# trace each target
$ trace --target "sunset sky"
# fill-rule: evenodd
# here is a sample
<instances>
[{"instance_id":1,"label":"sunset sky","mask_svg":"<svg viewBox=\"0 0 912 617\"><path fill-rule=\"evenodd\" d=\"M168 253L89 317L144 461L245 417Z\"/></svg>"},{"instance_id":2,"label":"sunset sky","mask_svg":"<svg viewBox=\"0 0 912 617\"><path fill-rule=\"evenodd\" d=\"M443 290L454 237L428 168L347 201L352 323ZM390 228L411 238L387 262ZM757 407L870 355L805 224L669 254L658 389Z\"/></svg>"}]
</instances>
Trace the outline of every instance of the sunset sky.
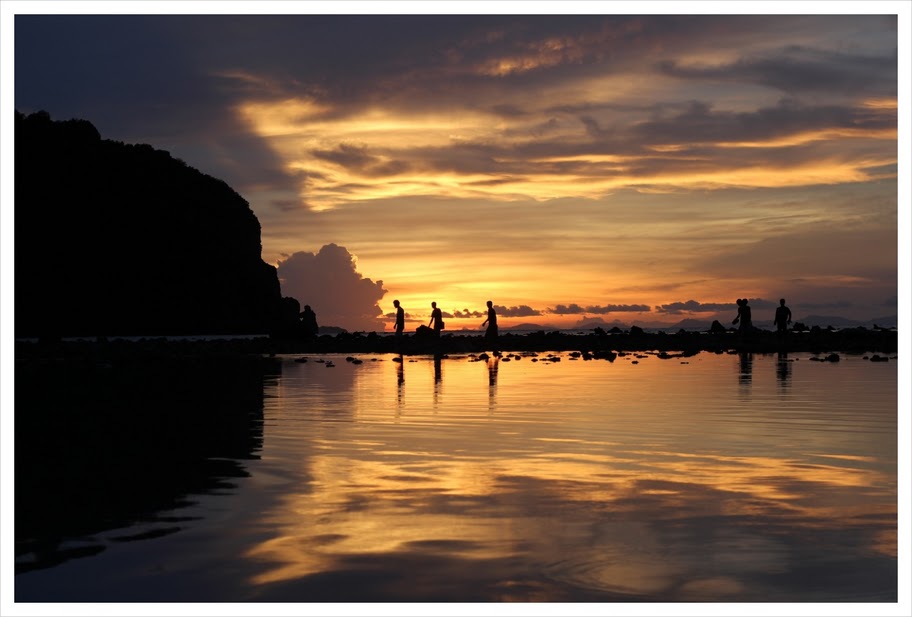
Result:
<instances>
[{"instance_id":1,"label":"sunset sky","mask_svg":"<svg viewBox=\"0 0 912 617\"><path fill-rule=\"evenodd\" d=\"M770 320L780 297L786 298L795 316L830 315L865 320L898 314L898 23L894 3L851 3L851 15L598 15L622 5L573 3L584 15L484 15L487 3L461 3L477 14L265 15L17 15L15 19L15 107L24 114L46 109L54 120L89 119L106 139L151 144L230 185L248 201L262 225L263 259L278 266L284 293L314 307L322 325L391 330L392 299L400 299L414 327L428 321L432 300L448 314L448 329L479 328L487 299L498 306L502 324L675 323L685 318L732 321L736 298L750 297L756 321ZM727 3L787 11L801 9L801 3ZM426 10L431 3L405 4L402 13ZM506 3L501 13L530 9L525 3ZM647 2L634 5L646 13L658 9Z\"/></svg>"}]
</instances>

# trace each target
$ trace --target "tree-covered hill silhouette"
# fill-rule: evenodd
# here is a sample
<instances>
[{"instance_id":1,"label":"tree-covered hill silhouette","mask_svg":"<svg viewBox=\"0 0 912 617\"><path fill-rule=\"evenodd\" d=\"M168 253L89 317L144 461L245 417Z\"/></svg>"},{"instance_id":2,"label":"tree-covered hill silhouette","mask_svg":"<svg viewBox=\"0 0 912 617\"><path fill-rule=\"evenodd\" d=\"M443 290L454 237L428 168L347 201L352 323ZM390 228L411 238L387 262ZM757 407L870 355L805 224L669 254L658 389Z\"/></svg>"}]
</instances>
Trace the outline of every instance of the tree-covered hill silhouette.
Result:
<instances>
[{"instance_id":1,"label":"tree-covered hill silhouette","mask_svg":"<svg viewBox=\"0 0 912 617\"><path fill-rule=\"evenodd\" d=\"M45 111L26 116L15 112L15 328L17 337L268 333L275 325L283 306L276 269L261 259L260 225L248 203L225 182L204 174L148 144L133 145L104 139L90 122L82 120L53 121Z\"/></svg>"}]
</instances>

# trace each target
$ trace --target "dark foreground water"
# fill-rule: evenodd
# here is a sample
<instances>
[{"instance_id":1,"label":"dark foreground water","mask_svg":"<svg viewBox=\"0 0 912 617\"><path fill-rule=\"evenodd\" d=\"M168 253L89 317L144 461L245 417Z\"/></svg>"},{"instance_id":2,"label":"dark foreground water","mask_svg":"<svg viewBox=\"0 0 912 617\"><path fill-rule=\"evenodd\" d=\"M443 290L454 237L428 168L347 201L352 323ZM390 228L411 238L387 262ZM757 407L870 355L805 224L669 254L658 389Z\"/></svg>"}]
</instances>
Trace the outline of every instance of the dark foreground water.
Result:
<instances>
[{"instance_id":1,"label":"dark foreground water","mask_svg":"<svg viewBox=\"0 0 912 617\"><path fill-rule=\"evenodd\" d=\"M16 601L210 601L356 602L360 601L539 602L896 602L897 594L897 364L843 355L839 362L815 362L811 354L773 355L701 354L663 359L651 353L588 361L563 353L557 363L544 354L487 359L378 356L312 356L306 363L283 357L279 376L265 380L261 420L250 456L209 458L210 483L191 483L149 514L83 535L66 536L42 553L17 537ZM143 492L124 479L108 492Z\"/></svg>"}]
</instances>

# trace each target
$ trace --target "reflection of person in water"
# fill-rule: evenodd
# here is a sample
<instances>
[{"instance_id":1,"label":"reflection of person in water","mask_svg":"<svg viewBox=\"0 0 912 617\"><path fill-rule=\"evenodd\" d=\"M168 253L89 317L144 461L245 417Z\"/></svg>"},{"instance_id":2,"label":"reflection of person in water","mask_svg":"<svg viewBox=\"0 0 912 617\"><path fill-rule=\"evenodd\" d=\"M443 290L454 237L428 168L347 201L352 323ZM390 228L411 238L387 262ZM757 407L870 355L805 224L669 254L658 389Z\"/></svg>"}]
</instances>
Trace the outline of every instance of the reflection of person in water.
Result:
<instances>
[{"instance_id":1,"label":"reflection of person in water","mask_svg":"<svg viewBox=\"0 0 912 617\"><path fill-rule=\"evenodd\" d=\"M774 323L779 333L783 333L787 331L787 326L791 323L792 319L791 320L792 315L790 309L785 304L785 298L780 299L780 306L776 308Z\"/></svg>"},{"instance_id":2,"label":"reflection of person in water","mask_svg":"<svg viewBox=\"0 0 912 617\"><path fill-rule=\"evenodd\" d=\"M497 380L500 357L495 356L487 360L488 378L488 383L489 387L488 392L489 396L488 399L489 413L494 413L496 406Z\"/></svg>"},{"instance_id":3,"label":"reflection of person in water","mask_svg":"<svg viewBox=\"0 0 912 617\"><path fill-rule=\"evenodd\" d=\"M436 302L432 302L432 311L430 320L428 326L432 328L436 336L440 337L440 330L444 328L441 310L437 306Z\"/></svg>"},{"instance_id":4,"label":"reflection of person in water","mask_svg":"<svg viewBox=\"0 0 912 617\"><path fill-rule=\"evenodd\" d=\"M404 359L401 353L397 358L393 358L396 364L397 386L397 399L398 405L397 412L397 416L401 413L401 409L404 401L404 386L405 382L404 371Z\"/></svg>"},{"instance_id":5,"label":"reflection of person in water","mask_svg":"<svg viewBox=\"0 0 912 617\"><path fill-rule=\"evenodd\" d=\"M318 333L318 326L315 313L309 305L305 305L304 310L300 315L300 317L305 337L310 338L316 337Z\"/></svg>"},{"instance_id":6,"label":"reflection of person in water","mask_svg":"<svg viewBox=\"0 0 912 617\"><path fill-rule=\"evenodd\" d=\"M781 386L787 386L789 379L791 376L791 364L788 357L788 353L780 351L778 354L777 363L777 369L776 371L777 377Z\"/></svg>"},{"instance_id":7,"label":"reflection of person in water","mask_svg":"<svg viewBox=\"0 0 912 617\"><path fill-rule=\"evenodd\" d=\"M396 309L395 328L395 336L400 337L404 329L404 309L402 308L398 299L392 301Z\"/></svg>"},{"instance_id":8,"label":"reflection of person in water","mask_svg":"<svg viewBox=\"0 0 912 617\"><path fill-rule=\"evenodd\" d=\"M752 380L753 358L752 353L746 352L741 352L739 355L740 364L739 375L739 383L743 386L747 386L751 384Z\"/></svg>"},{"instance_id":9,"label":"reflection of person in water","mask_svg":"<svg viewBox=\"0 0 912 617\"><path fill-rule=\"evenodd\" d=\"M487 364L489 380L489 386L496 387L497 383L497 378L499 363L500 358L496 356L487 360Z\"/></svg>"},{"instance_id":10,"label":"reflection of person in water","mask_svg":"<svg viewBox=\"0 0 912 617\"><path fill-rule=\"evenodd\" d=\"M738 306L738 313L732 324L740 324L739 327L740 332L744 333L750 331L752 327L751 309L748 305L748 299L739 299L735 302Z\"/></svg>"},{"instance_id":11,"label":"reflection of person in water","mask_svg":"<svg viewBox=\"0 0 912 617\"><path fill-rule=\"evenodd\" d=\"M498 334L497 321L496 313L493 307L493 303L489 300L487 303L488 310L486 319L482 324L482 328L487 324L487 329L485 335L486 338L491 339L497 338Z\"/></svg>"}]
</instances>

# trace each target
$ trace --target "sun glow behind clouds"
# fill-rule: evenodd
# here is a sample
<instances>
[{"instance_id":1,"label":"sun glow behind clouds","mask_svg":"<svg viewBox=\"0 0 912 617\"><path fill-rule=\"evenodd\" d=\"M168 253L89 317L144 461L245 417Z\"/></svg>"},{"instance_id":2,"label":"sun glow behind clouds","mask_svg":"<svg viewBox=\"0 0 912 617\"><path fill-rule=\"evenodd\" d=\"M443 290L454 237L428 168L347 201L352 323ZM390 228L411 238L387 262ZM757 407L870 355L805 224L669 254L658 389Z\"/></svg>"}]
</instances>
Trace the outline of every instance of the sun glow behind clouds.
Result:
<instances>
[{"instance_id":1,"label":"sun glow behind clouds","mask_svg":"<svg viewBox=\"0 0 912 617\"><path fill-rule=\"evenodd\" d=\"M366 276L383 280L390 294L382 302L384 313L394 296L418 316L434 299L445 311L479 308L487 298L502 306L528 305L540 310L556 304L657 306L695 298L708 303L731 302L732 288L755 297L790 295L780 281L827 277L831 272L808 273L801 259L775 273L749 276L737 253L768 237L789 237L795 245L821 226L847 225L845 207L832 208L832 196L851 193L889 219L890 181L896 177L897 107L889 47L884 40L852 54L831 50L835 37L851 41L858 25L847 20L829 20L824 31L813 23L739 22L740 35L725 20L691 21L666 31L666 24L631 18L566 29L503 23L442 35L430 49L389 47L389 64L366 57L364 70L296 80L281 87L270 80L255 94L251 72L224 70L221 78L240 80L233 113L273 153L290 179L280 208L301 219L280 231L264 223L264 244L278 254L315 249L327 241L340 243L359 256ZM741 266L714 272L701 269L716 255ZM839 272L850 281L870 275L848 261ZM626 314L607 315L605 320L648 318ZM417 254L403 246L417 241L422 245ZM276 214L260 205L266 221ZM559 316L562 325L573 325L569 316Z\"/></svg>"},{"instance_id":2,"label":"sun glow behind clouds","mask_svg":"<svg viewBox=\"0 0 912 617\"><path fill-rule=\"evenodd\" d=\"M239 115L259 135L268 141L292 174L305 173L307 180L301 191L301 200L316 211L326 209L345 201L355 201L414 195L477 196L483 193L495 196L502 191L495 187L477 188L492 177L486 173L456 172L440 168L434 169L421 159L421 151L446 149L461 142L469 143L483 139L497 130L497 120L490 115L469 111L428 113L420 115L399 113L391 109L373 108L359 111L355 116L333 116L328 108L309 101L286 100L275 103L261 102L245 103L238 108Z\"/></svg>"},{"instance_id":3,"label":"sun glow behind clouds","mask_svg":"<svg viewBox=\"0 0 912 617\"><path fill-rule=\"evenodd\" d=\"M538 201L574 197L596 199L618 189L648 187L715 189L727 187L769 188L864 181L891 176L869 172L870 168L896 164L895 153L851 155L852 144L896 140L896 127L835 126L809 130L797 127L789 132L778 131L741 141L736 134L724 139L632 145L630 136L613 144L597 132L606 130L591 116L575 123L541 111L517 118L499 117L486 111L468 108L419 113L376 105L362 110L342 111L304 98L243 103L236 109L240 117L272 147L290 174L300 176L300 200L313 210L325 210L346 202L413 196L483 198L495 201L527 199ZM803 145L824 143L824 148L840 142L840 156L810 156L777 164L774 153ZM895 101L880 100L863 103L877 115L895 113ZM532 125L548 126L548 136L537 135ZM754 158L750 151L771 151L770 155Z\"/></svg>"}]
</instances>

